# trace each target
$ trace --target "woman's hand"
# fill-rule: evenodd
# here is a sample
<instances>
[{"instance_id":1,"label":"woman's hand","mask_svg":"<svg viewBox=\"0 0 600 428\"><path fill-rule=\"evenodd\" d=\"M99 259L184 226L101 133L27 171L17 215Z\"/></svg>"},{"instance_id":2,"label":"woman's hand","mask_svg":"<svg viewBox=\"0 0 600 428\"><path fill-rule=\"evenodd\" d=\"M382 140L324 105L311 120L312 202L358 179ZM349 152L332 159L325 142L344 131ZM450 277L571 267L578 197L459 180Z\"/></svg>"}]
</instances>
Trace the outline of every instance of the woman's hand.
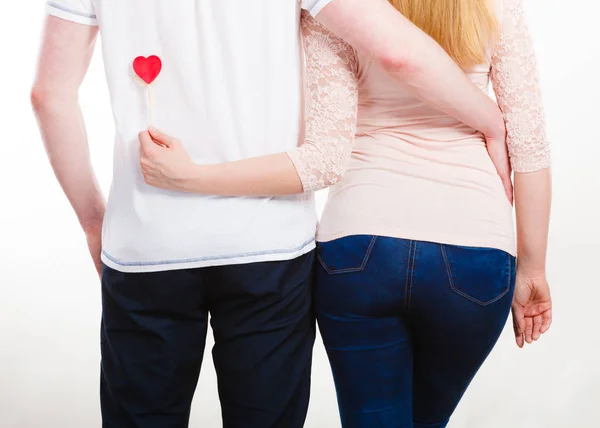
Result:
<instances>
[{"instance_id":1,"label":"woman's hand","mask_svg":"<svg viewBox=\"0 0 600 428\"><path fill-rule=\"evenodd\" d=\"M515 290L512 307L513 324L516 341L518 346L522 348L525 342L530 344L534 341L538 340L542 334L546 333L550 327L552 320L552 304L549 286L546 277L545 272L538 272L528 271L525 269L517 268Z\"/></svg>"},{"instance_id":2,"label":"woman's hand","mask_svg":"<svg viewBox=\"0 0 600 428\"><path fill-rule=\"evenodd\" d=\"M148 131L140 132L138 136L140 144L140 163L145 182L151 186L168 190L179 191L191 191L189 184L198 172L198 166L192 160L178 140L159 131L151 127Z\"/></svg>"}]
</instances>

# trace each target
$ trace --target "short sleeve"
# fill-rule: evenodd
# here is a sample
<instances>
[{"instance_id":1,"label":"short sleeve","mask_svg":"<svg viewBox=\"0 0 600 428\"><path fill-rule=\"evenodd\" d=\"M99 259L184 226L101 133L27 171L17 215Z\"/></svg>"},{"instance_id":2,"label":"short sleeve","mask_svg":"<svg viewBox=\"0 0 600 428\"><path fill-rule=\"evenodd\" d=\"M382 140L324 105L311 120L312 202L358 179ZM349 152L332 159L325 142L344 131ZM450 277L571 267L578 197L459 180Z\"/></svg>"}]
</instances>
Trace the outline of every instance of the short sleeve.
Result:
<instances>
[{"instance_id":1,"label":"short sleeve","mask_svg":"<svg viewBox=\"0 0 600 428\"><path fill-rule=\"evenodd\" d=\"M306 10L314 17L327 5L334 0L300 0L301 5L302 9Z\"/></svg>"},{"instance_id":2,"label":"short sleeve","mask_svg":"<svg viewBox=\"0 0 600 428\"><path fill-rule=\"evenodd\" d=\"M53 16L77 23L93 26L97 26L97 19L94 6L92 0L49 0L47 3L47 13Z\"/></svg>"}]
</instances>

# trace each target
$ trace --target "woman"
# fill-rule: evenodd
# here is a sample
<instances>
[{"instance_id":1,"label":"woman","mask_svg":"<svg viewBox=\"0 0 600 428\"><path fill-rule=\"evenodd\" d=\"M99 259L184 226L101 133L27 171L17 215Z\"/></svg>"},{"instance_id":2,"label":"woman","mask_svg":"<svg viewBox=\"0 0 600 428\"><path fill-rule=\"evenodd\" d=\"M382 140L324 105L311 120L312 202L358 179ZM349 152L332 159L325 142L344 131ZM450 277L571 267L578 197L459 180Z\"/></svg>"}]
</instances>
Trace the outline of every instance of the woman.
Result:
<instances>
[{"instance_id":1,"label":"woman","mask_svg":"<svg viewBox=\"0 0 600 428\"><path fill-rule=\"evenodd\" d=\"M354 51L307 16L303 19L310 100L306 144L290 154L296 172L284 154L200 168L191 162L177 141L155 130L141 136L142 166L147 183L163 188L213 194L249 195L282 194L318 189L338 181L347 166L344 178L331 190L317 236L319 242L316 295L317 318L334 374L343 427L445 427L467 386L495 344L505 324L512 300L516 342L520 347L539 338L551 325L551 300L544 272L550 201L550 160L532 45L523 19L522 0L462 1L391 0L394 6L435 39L466 72L475 84L485 89L490 78L507 126L507 141L515 179L517 243L513 233L511 195L507 196L480 133L416 99L410 90L360 53ZM240 180L241 171L262 170L263 180ZM355 120L358 93L358 129L351 155L350 148ZM195 180L178 180L182 176L197 176Z\"/></svg>"},{"instance_id":2,"label":"woman","mask_svg":"<svg viewBox=\"0 0 600 428\"><path fill-rule=\"evenodd\" d=\"M507 142L514 171L518 242L513 238L512 207L485 151L483 138L471 129L416 100L405 87L391 80L379 67L357 52L355 71L359 84L358 130L350 163L343 180L330 193L319 230L316 303L319 326L334 373L343 427L445 427L469 383L493 347L506 322L516 279L517 288L513 309L518 346L536 339L549 328L551 302L545 275L545 262L550 200L550 161L533 51L523 16L522 0L499 0L497 4L481 0L448 1L392 0L395 7L437 41L483 90L490 79L507 125ZM535 308L527 305L532 287L538 295Z\"/></svg>"}]
</instances>

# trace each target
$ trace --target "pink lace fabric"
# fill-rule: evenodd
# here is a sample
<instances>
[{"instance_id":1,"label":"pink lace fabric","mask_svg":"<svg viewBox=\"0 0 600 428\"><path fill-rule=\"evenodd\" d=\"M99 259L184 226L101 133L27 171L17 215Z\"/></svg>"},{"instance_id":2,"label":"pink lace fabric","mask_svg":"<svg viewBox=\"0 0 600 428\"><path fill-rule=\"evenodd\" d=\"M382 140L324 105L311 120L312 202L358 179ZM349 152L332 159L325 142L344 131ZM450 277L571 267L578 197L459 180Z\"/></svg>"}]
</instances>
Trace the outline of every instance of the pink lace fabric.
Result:
<instances>
[{"instance_id":1,"label":"pink lace fabric","mask_svg":"<svg viewBox=\"0 0 600 428\"><path fill-rule=\"evenodd\" d=\"M356 132L358 97L358 90L356 74L356 59L353 49L347 44L314 20L307 12L303 11L301 25L305 55L305 136L303 144L288 153L302 182L304 191L313 191L325 188L338 182L341 178L350 158L352 146Z\"/></svg>"},{"instance_id":2,"label":"pink lace fabric","mask_svg":"<svg viewBox=\"0 0 600 428\"><path fill-rule=\"evenodd\" d=\"M532 172L547 168L551 164L549 144L546 135L546 126L535 57L531 38L525 20L522 0L504 0L500 35L493 54L490 77L499 106L503 113L507 129L507 141L512 167L515 172Z\"/></svg>"}]
</instances>

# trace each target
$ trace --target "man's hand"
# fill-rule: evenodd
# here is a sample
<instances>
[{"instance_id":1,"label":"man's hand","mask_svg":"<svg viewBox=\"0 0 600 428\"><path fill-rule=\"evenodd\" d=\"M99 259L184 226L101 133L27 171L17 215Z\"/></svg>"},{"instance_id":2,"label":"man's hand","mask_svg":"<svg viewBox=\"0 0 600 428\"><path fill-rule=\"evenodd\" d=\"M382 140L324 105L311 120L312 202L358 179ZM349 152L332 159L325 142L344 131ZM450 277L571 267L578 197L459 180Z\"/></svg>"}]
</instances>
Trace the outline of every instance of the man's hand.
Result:
<instances>
[{"instance_id":1,"label":"man's hand","mask_svg":"<svg viewBox=\"0 0 600 428\"><path fill-rule=\"evenodd\" d=\"M510 203L513 204L514 199L513 188L513 183L511 177L512 171L506 141L506 133L505 128L499 131L497 136L486 136L486 147L490 157L502 181L505 192Z\"/></svg>"},{"instance_id":2,"label":"man's hand","mask_svg":"<svg viewBox=\"0 0 600 428\"><path fill-rule=\"evenodd\" d=\"M518 346L522 348L525 342L530 344L539 339L541 335L547 332L551 325L552 319L552 303L549 286L544 272L527 272L527 270L518 268L517 271L515 291L512 308L513 324L516 341Z\"/></svg>"},{"instance_id":3,"label":"man's hand","mask_svg":"<svg viewBox=\"0 0 600 428\"><path fill-rule=\"evenodd\" d=\"M97 272L99 276L101 275L102 265L101 257L102 245L102 225L87 228L85 231L87 242L88 248L93 261Z\"/></svg>"},{"instance_id":4,"label":"man's hand","mask_svg":"<svg viewBox=\"0 0 600 428\"><path fill-rule=\"evenodd\" d=\"M140 163L145 182L151 186L168 190L181 191L192 191L189 187L189 181L193 179L197 173L198 167L191 159L180 142L180 141L155 129L152 128L147 131L140 132L138 136L140 144Z\"/></svg>"}]
</instances>

